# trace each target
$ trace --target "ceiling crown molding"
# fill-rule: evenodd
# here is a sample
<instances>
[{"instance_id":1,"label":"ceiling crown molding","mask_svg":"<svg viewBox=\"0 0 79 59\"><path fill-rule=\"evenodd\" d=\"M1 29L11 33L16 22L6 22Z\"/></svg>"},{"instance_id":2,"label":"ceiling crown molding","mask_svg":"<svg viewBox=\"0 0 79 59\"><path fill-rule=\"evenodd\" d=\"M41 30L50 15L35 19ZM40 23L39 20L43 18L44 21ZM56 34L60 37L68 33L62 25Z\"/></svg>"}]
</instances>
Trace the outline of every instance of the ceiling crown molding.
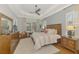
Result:
<instances>
[{"instance_id":1,"label":"ceiling crown molding","mask_svg":"<svg viewBox=\"0 0 79 59\"><path fill-rule=\"evenodd\" d=\"M54 7L49 8L47 12L47 13L44 14L40 17L43 19L56 13L64 9L65 8L66 8L72 5L73 4L60 4L58 5L57 5Z\"/></svg>"}]
</instances>

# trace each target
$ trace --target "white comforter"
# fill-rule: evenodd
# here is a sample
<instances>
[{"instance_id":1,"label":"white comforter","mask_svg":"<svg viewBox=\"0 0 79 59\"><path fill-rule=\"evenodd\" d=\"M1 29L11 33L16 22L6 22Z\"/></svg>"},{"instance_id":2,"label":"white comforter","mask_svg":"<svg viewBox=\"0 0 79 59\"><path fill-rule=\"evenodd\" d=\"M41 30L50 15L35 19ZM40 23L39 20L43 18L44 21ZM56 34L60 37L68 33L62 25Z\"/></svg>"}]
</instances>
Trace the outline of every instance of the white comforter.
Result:
<instances>
[{"instance_id":1,"label":"white comforter","mask_svg":"<svg viewBox=\"0 0 79 59\"><path fill-rule=\"evenodd\" d=\"M60 52L61 51L52 45L49 45L45 46L38 50L36 50L34 49L34 45L31 38L24 38L26 39L21 39L17 47L16 46L16 51L15 49L14 54L55 54Z\"/></svg>"},{"instance_id":2,"label":"white comforter","mask_svg":"<svg viewBox=\"0 0 79 59\"><path fill-rule=\"evenodd\" d=\"M61 38L60 37L59 35L55 34L54 35L48 34L41 32L35 32L35 34L34 32L32 36L35 43L35 49L37 49L42 48L40 47L48 44L57 43L57 39Z\"/></svg>"}]
</instances>

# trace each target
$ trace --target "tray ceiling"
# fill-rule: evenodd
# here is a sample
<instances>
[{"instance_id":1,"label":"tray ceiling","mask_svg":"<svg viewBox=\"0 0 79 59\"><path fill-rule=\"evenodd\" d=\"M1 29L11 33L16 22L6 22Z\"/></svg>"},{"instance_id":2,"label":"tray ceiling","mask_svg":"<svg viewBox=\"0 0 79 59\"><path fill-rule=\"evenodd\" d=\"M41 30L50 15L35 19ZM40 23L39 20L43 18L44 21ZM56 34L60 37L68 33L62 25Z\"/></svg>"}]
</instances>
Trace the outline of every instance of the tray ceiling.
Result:
<instances>
[{"instance_id":1,"label":"tray ceiling","mask_svg":"<svg viewBox=\"0 0 79 59\"><path fill-rule=\"evenodd\" d=\"M37 4L37 7L41 9L39 13L41 14L39 15L35 15L37 14L32 13L35 9L35 5L33 4L11 4L7 6L9 7L9 9L18 17L26 17L24 18L29 17L37 17L44 18L49 16L53 14L58 11L62 10L62 9L67 7L71 5L65 4Z\"/></svg>"}]
</instances>

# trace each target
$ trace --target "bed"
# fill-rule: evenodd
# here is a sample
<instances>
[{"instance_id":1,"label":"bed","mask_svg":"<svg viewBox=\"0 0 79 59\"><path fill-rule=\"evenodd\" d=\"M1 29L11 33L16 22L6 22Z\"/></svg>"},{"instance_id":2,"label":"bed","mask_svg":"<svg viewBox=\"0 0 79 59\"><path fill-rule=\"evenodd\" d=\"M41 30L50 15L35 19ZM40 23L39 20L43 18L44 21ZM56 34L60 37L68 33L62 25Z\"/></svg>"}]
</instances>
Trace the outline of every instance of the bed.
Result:
<instances>
[{"instance_id":1,"label":"bed","mask_svg":"<svg viewBox=\"0 0 79 59\"><path fill-rule=\"evenodd\" d=\"M38 33L38 32L33 33L33 35L31 37L34 39L31 39L31 38L25 38L25 39L21 39L17 47L16 48L14 52L14 54L55 54L60 52L60 50L52 45L51 44L53 44L53 43L57 43L57 39L59 39L60 38L60 35L58 34L53 35L53 38L52 38L52 36L48 35L48 34L41 32ZM47 37L50 36L53 40L50 45L48 41L46 42L46 39L48 40ZM40 40L41 44L39 42L38 40ZM57 28L57 30L59 30L59 28ZM50 27L48 29L50 29ZM44 38L45 40L43 40ZM35 42L37 42L36 44ZM60 26L60 25L57 25ZM59 33L59 32L56 32ZM37 45L35 46L35 45ZM55 26L55 25L54 25ZM56 29L56 28L55 28ZM54 39L53 38L54 38ZM46 43L45 43L46 42ZM43 44L44 43L44 44ZM36 47L37 47L37 48Z\"/></svg>"},{"instance_id":2,"label":"bed","mask_svg":"<svg viewBox=\"0 0 79 59\"><path fill-rule=\"evenodd\" d=\"M57 39L61 37L57 35L48 35L49 34L43 33L43 32L36 32L32 34L32 38L31 37L29 38L21 39L17 47L16 47L14 54L56 54L56 53L59 53L59 49L58 49L52 45L50 44L57 43ZM49 38L50 36L51 38ZM33 39L32 39L33 38Z\"/></svg>"}]
</instances>

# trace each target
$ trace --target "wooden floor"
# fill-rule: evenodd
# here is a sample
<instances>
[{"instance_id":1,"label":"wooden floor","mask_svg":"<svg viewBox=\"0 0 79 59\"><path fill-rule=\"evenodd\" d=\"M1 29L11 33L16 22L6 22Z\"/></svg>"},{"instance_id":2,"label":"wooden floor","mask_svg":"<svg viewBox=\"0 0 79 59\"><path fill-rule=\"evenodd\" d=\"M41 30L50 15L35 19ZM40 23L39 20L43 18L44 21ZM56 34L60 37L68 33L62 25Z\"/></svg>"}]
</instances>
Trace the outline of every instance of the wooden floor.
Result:
<instances>
[{"instance_id":1,"label":"wooden floor","mask_svg":"<svg viewBox=\"0 0 79 59\"><path fill-rule=\"evenodd\" d=\"M72 51L67 49L63 47L59 44L54 44L55 47L59 49L61 54L74 54L74 52L72 52Z\"/></svg>"}]
</instances>

